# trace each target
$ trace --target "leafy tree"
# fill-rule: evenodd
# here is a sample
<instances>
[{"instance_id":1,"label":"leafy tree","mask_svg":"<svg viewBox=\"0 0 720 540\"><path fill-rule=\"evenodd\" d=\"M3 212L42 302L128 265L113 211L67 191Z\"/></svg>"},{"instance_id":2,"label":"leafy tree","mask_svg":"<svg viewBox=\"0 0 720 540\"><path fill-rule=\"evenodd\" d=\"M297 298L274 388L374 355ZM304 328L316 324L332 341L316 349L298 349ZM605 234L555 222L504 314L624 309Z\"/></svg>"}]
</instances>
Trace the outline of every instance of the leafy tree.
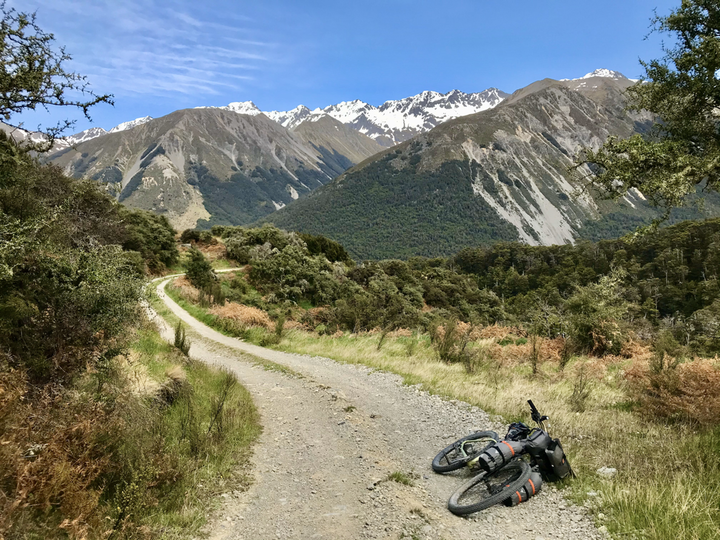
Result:
<instances>
[{"instance_id":1,"label":"leafy tree","mask_svg":"<svg viewBox=\"0 0 720 540\"><path fill-rule=\"evenodd\" d=\"M622 322L628 310L628 303L625 297L622 283L625 276L624 270L613 270L610 274L601 278L598 283L594 283L577 289L576 293L568 299L565 306L569 315L570 333L575 342L581 347L596 354L619 353L625 339Z\"/></svg>"},{"instance_id":2,"label":"leafy tree","mask_svg":"<svg viewBox=\"0 0 720 540\"><path fill-rule=\"evenodd\" d=\"M352 260L344 247L339 243L323 236L304 233L300 233L300 237L306 244L311 255L323 255L331 262L335 262L339 261L348 263Z\"/></svg>"},{"instance_id":3,"label":"leafy tree","mask_svg":"<svg viewBox=\"0 0 720 540\"><path fill-rule=\"evenodd\" d=\"M579 163L588 163L595 172L593 182L609 195L622 196L630 189L637 188L655 204L668 210L682 205L686 196L702 185L717 191L720 180L720 129L718 109L720 105L720 81L717 76L720 66L720 5L714 0L682 0L681 6L665 17L655 16L653 20L654 30L671 34L675 39L674 47L666 48L664 58L642 63L646 73L642 81L628 89L629 109L637 111L648 111L656 115L657 121L649 137L635 135L627 139L612 137L596 152L586 148L579 158Z\"/></svg>"},{"instance_id":4,"label":"leafy tree","mask_svg":"<svg viewBox=\"0 0 720 540\"><path fill-rule=\"evenodd\" d=\"M34 110L38 107L65 106L79 107L89 120L89 108L101 102L112 103L111 95L96 95L89 87L86 77L65 69L65 63L72 58L63 48L56 49L54 45L54 36L43 31L36 23L36 15L19 12L2 2L0 6L2 17L0 24L0 116L8 123L13 116L28 110ZM40 152L49 150L57 137L75 122L65 120L43 131L47 137L45 142L27 145L28 147ZM75 98L79 95L89 97L87 101Z\"/></svg>"}]
</instances>

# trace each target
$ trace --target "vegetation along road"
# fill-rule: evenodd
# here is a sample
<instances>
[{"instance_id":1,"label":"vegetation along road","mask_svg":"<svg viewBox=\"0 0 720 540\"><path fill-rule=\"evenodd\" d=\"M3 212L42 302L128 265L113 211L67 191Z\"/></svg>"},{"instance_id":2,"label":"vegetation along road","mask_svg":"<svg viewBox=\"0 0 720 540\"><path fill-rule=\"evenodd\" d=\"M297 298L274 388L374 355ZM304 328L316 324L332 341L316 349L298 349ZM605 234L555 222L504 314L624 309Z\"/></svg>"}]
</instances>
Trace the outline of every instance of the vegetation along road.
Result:
<instances>
[{"instance_id":1,"label":"vegetation along road","mask_svg":"<svg viewBox=\"0 0 720 540\"><path fill-rule=\"evenodd\" d=\"M465 520L446 511L446 499L468 473L462 472L447 476L433 475L430 464L435 453L457 437L476 429L504 429L481 410L457 401L446 402L419 389L403 385L398 376L326 359L273 351L225 336L197 321L165 294L166 279L158 284L158 294L170 311L187 325L192 357L230 369L251 392L262 417L263 431L252 459L254 481L249 491L224 494L226 502L210 528L211 539L292 538L349 539L365 538L472 539L482 538L517 539L523 538L566 539L604 538L582 508L569 503L552 487L518 508L494 507ZM156 315L156 321L166 339L173 339L172 326Z\"/></svg>"}]
</instances>

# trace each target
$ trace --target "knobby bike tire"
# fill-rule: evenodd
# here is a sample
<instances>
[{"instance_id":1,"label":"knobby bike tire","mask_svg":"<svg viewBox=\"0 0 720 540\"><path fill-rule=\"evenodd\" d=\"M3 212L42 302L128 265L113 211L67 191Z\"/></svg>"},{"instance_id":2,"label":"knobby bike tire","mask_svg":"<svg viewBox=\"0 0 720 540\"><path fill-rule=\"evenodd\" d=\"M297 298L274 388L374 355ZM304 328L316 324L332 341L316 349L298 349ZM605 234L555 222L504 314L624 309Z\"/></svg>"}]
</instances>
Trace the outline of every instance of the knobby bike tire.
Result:
<instances>
[{"instance_id":1,"label":"knobby bike tire","mask_svg":"<svg viewBox=\"0 0 720 540\"><path fill-rule=\"evenodd\" d=\"M450 498L448 502L448 509L453 513L460 516L477 512L504 501L521 488L531 476L531 466L523 460L515 460L491 474L483 472L473 478L461 486Z\"/></svg>"},{"instance_id":2,"label":"knobby bike tire","mask_svg":"<svg viewBox=\"0 0 720 540\"><path fill-rule=\"evenodd\" d=\"M442 473L453 471L461 468L478 455L488 446L499 440L498 434L493 431L480 431L459 439L439 452L432 461L432 467L435 472ZM461 446L465 441L477 440L478 444L472 448L468 455L464 455L460 450Z\"/></svg>"}]
</instances>

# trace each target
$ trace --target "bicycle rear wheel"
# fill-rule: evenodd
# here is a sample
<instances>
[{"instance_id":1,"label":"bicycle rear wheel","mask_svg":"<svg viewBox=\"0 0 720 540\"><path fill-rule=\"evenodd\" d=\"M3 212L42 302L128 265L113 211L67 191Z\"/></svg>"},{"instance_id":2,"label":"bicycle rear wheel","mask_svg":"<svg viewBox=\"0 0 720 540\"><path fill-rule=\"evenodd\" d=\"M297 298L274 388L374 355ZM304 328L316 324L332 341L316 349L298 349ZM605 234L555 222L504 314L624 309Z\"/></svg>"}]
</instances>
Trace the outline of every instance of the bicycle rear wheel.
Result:
<instances>
[{"instance_id":1,"label":"bicycle rear wheel","mask_svg":"<svg viewBox=\"0 0 720 540\"><path fill-rule=\"evenodd\" d=\"M500 503L517 491L526 483L531 473L531 469L528 463L522 460L517 460L509 463L504 467L490 475L484 471L461 486L450 498L448 502L448 510L457 515L465 515L479 511Z\"/></svg>"},{"instance_id":2,"label":"bicycle rear wheel","mask_svg":"<svg viewBox=\"0 0 720 540\"><path fill-rule=\"evenodd\" d=\"M467 436L456 441L438 453L433 460L432 467L435 472L442 473L460 469L482 452L488 446L498 441L499 437L497 433L493 431L480 431Z\"/></svg>"}]
</instances>

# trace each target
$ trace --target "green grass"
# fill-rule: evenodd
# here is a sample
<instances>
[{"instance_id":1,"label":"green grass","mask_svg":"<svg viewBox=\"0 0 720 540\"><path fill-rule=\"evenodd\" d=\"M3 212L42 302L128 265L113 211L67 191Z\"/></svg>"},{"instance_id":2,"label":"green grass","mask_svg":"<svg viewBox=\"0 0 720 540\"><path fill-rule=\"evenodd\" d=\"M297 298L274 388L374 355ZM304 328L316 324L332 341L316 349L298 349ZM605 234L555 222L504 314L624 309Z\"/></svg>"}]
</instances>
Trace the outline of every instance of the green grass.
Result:
<instances>
[{"instance_id":1,"label":"green grass","mask_svg":"<svg viewBox=\"0 0 720 540\"><path fill-rule=\"evenodd\" d=\"M396 471L387 476L387 480L396 482L397 483L408 486L414 486L414 483L410 474L407 474L400 471Z\"/></svg>"},{"instance_id":2,"label":"green grass","mask_svg":"<svg viewBox=\"0 0 720 540\"><path fill-rule=\"evenodd\" d=\"M214 497L226 491L245 489L251 480L242 472L250 453L250 449L260 432L259 419L248 391L234 380L234 376L196 361L188 360L151 329L144 329L139 332L131 350L136 358L136 366L144 367L149 380L163 383L169 370L182 369L186 376L186 384L172 404L162 410L157 429L163 436L164 442L161 459L171 463L168 467L177 477L154 495L155 505L134 505L135 521L155 532L155 538L189 538L198 534L206 521L208 510L215 507ZM233 381L221 415L223 425L218 428L217 421L210 427L223 386ZM128 442L134 447L133 452L142 451L142 445L157 439L140 436ZM158 451L147 447L148 452Z\"/></svg>"}]
</instances>

